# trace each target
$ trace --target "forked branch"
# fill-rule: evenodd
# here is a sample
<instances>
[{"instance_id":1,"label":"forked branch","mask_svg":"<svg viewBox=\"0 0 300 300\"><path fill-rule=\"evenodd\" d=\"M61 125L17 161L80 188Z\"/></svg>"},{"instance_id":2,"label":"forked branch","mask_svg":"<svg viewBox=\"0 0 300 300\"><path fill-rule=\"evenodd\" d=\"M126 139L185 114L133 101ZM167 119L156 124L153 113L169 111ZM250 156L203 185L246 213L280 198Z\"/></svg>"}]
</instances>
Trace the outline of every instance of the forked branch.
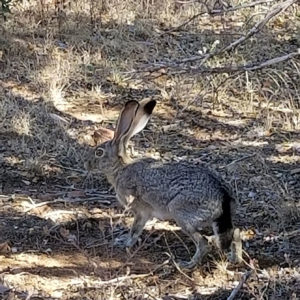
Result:
<instances>
[{"instance_id":1,"label":"forked branch","mask_svg":"<svg viewBox=\"0 0 300 300\"><path fill-rule=\"evenodd\" d=\"M231 300L235 299L235 298L245 282L246 282L251 275L252 273L252 271L247 271L242 277L239 283L232 291L230 295L227 299L227 300Z\"/></svg>"},{"instance_id":2,"label":"forked branch","mask_svg":"<svg viewBox=\"0 0 300 300\"><path fill-rule=\"evenodd\" d=\"M250 29L247 34L229 45L221 50L222 52L224 51L228 51L234 48L238 45L242 43L246 40L253 36L253 35L257 33L275 16L284 11L289 7L298 1L299 0L288 0L284 2L274 6L267 14L264 19L255 24L255 26Z\"/></svg>"},{"instance_id":3,"label":"forked branch","mask_svg":"<svg viewBox=\"0 0 300 300\"><path fill-rule=\"evenodd\" d=\"M280 13L284 11L299 0L287 0L283 2L275 5L274 5L265 16L265 17L254 25L245 35L226 46L220 49L216 49L211 52L207 54L187 58L175 61L172 63L159 63L151 66L145 69L138 71L143 73L145 72L149 73L155 72L159 72L160 70L164 70L164 74L169 73L169 74L194 73L230 73L240 71L251 71L260 69L289 59L298 55L299 55L299 51L288 54L280 57L274 58L262 63L252 63L247 65L239 66L228 66L213 68L202 67L205 62L210 59L216 56L230 51L234 49L260 31L269 21ZM183 64L195 62L199 61L198 66L191 66L187 67L183 66ZM261 2L257 1L256 3Z\"/></svg>"},{"instance_id":4,"label":"forked branch","mask_svg":"<svg viewBox=\"0 0 300 300\"><path fill-rule=\"evenodd\" d=\"M207 6L206 5L207 11L196 14L183 23L176 27L169 30L164 33L167 33L174 32L179 30L193 21L198 18L204 15L211 15L211 16L223 14L230 12L232 12L243 9L252 7L263 4L274 2L274 0L261 0L253 2L244 4L222 9L215 9L209 10Z\"/></svg>"}]
</instances>

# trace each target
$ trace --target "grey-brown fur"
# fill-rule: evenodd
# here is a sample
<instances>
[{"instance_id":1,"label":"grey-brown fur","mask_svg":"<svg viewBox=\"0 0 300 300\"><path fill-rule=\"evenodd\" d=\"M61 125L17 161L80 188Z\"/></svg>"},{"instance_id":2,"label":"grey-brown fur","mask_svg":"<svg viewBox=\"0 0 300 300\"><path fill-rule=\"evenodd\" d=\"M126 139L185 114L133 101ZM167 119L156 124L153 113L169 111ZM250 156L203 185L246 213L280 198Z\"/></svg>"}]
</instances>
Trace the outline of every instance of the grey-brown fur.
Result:
<instances>
[{"instance_id":1,"label":"grey-brown fur","mask_svg":"<svg viewBox=\"0 0 300 300\"><path fill-rule=\"evenodd\" d=\"M207 169L187 162L171 163L165 163L149 158L133 161L127 156L126 150L128 141L132 135L142 130L147 123L156 103L151 102L139 104L135 101L127 102L120 116L114 139L99 145L96 149L96 154L92 153L86 164L87 169L97 169L104 173L116 191L117 197L122 205L129 206L135 217L126 246L130 247L135 244L147 221L154 217L164 220L173 220L189 235L196 245L196 253L190 262L182 264L187 267L193 267L196 263L200 262L207 252L207 240L202 236L201 231L204 227L213 226L217 245L221 248L227 248L233 244L232 238L235 246L231 249L240 249L238 254L233 252L232 256L238 263L241 259L241 242L238 228L234 231L231 217L234 201L228 188L221 179Z\"/></svg>"}]
</instances>

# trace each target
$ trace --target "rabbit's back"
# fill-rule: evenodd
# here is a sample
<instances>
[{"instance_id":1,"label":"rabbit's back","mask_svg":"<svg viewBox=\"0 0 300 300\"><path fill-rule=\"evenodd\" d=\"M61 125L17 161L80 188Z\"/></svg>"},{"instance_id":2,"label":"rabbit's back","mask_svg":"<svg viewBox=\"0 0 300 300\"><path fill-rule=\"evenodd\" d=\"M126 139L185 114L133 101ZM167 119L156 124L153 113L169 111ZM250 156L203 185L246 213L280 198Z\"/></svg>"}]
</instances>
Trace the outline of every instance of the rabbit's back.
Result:
<instances>
[{"instance_id":1,"label":"rabbit's back","mask_svg":"<svg viewBox=\"0 0 300 300\"><path fill-rule=\"evenodd\" d=\"M172 210L179 210L184 214L191 215L191 212L197 212L197 217L211 221L220 215L222 211L222 202L226 191L224 187L224 183L215 175L209 169L186 162L172 163L163 163L150 159L144 159L126 166L118 176L117 189L117 193L121 193L132 196L150 205L156 214L168 217L169 213L172 219Z\"/></svg>"}]
</instances>

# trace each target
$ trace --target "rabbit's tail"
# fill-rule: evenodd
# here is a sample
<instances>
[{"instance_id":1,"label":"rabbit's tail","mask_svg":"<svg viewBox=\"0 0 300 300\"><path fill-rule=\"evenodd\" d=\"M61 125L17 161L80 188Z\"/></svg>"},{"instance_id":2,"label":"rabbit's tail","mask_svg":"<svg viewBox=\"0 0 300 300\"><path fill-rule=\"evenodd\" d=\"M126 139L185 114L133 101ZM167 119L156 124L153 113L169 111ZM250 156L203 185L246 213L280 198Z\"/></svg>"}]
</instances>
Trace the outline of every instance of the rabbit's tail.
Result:
<instances>
[{"instance_id":1,"label":"rabbit's tail","mask_svg":"<svg viewBox=\"0 0 300 300\"><path fill-rule=\"evenodd\" d=\"M227 249L230 247L233 237L234 227L233 229L232 214L233 213L235 206L235 202L234 198L230 195L229 191L225 190L224 189L224 194L222 204L222 213L214 222L214 230L217 237L217 241L218 245L221 249Z\"/></svg>"}]
</instances>

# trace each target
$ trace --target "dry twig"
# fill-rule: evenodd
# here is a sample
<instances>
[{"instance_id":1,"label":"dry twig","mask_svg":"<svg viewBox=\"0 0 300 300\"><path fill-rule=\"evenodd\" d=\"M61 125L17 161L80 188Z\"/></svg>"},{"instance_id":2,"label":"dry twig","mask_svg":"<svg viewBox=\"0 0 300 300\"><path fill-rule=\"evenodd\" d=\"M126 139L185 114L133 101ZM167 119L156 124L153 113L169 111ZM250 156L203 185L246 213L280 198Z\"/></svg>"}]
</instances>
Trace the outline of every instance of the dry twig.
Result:
<instances>
[{"instance_id":1,"label":"dry twig","mask_svg":"<svg viewBox=\"0 0 300 300\"><path fill-rule=\"evenodd\" d=\"M252 269L251 271L247 271L242 277L239 283L233 290L230 295L227 299L228 300L233 300L237 295L240 290L245 282L246 282L251 275L252 273Z\"/></svg>"},{"instance_id":2,"label":"dry twig","mask_svg":"<svg viewBox=\"0 0 300 300\"><path fill-rule=\"evenodd\" d=\"M96 201L103 204L111 204L111 201L105 199L109 198L114 199L116 198L114 197L116 196L104 194L106 195L100 196L100 195L95 197L85 198L69 199L63 198L59 198L54 200L46 201L34 204L29 208L24 212L26 212L46 205L58 203L76 203L81 202Z\"/></svg>"},{"instance_id":3,"label":"dry twig","mask_svg":"<svg viewBox=\"0 0 300 300\"><path fill-rule=\"evenodd\" d=\"M225 52L226 52L232 49L237 48L235 47L251 37L255 34L259 32L273 17L284 11L289 7L298 1L299 0L288 0L284 2L274 6L271 9L267 14L264 19L255 24L255 26L251 28L245 36L237 40L226 47L221 50Z\"/></svg>"},{"instance_id":4,"label":"dry twig","mask_svg":"<svg viewBox=\"0 0 300 300\"><path fill-rule=\"evenodd\" d=\"M167 63L160 63L150 67L145 70L141 70L141 72L156 72L160 70L173 69L180 69L180 72L176 72L175 74L187 73L191 71L195 73L228 73L240 71L248 71L260 69L266 66L280 62L286 60L299 54L299 51L291 53L286 56L281 57L272 59L268 61L258 65L252 63L245 66L232 67L204 68L196 68L190 67L183 69L181 65L185 63L189 63L197 61L201 61L200 63L200 67L208 60L216 56L232 50L244 42L257 33L274 17L280 13L284 11L299 0L286 0L286 1L276 5L271 8L264 18L254 25L247 33L247 34L236 40L230 44L220 49L216 49L210 53L198 56L191 57L180 60L178 60L171 64Z\"/></svg>"},{"instance_id":5,"label":"dry twig","mask_svg":"<svg viewBox=\"0 0 300 300\"><path fill-rule=\"evenodd\" d=\"M257 153L252 153L254 154L247 155L237 159L224 166L221 166L220 169L228 168L229 167L237 163L238 162L254 157L256 154Z\"/></svg>"},{"instance_id":6,"label":"dry twig","mask_svg":"<svg viewBox=\"0 0 300 300\"><path fill-rule=\"evenodd\" d=\"M212 74L233 73L243 71L255 71L261 69L286 61L295 57L300 56L300 49L297 50L299 51L294 52L281 56L270 59L261 63L251 63L246 65L230 66L217 67L213 68L201 67L187 67L185 68L177 67L178 70L173 71L168 74L173 75L184 74L188 73L193 74ZM163 75L165 74L160 74Z\"/></svg>"},{"instance_id":7,"label":"dry twig","mask_svg":"<svg viewBox=\"0 0 300 300\"><path fill-rule=\"evenodd\" d=\"M164 33L164 34L173 32L178 31L183 27L190 23L196 19L202 16L207 14L212 16L217 15L223 14L247 8L250 8L259 5L274 2L274 0L260 0L255 2L247 3L242 5L238 5L236 6L223 9L216 9L208 10L210 9L206 6L207 11L203 12L201 12L193 16L189 19L180 25L165 32Z\"/></svg>"}]
</instances>

